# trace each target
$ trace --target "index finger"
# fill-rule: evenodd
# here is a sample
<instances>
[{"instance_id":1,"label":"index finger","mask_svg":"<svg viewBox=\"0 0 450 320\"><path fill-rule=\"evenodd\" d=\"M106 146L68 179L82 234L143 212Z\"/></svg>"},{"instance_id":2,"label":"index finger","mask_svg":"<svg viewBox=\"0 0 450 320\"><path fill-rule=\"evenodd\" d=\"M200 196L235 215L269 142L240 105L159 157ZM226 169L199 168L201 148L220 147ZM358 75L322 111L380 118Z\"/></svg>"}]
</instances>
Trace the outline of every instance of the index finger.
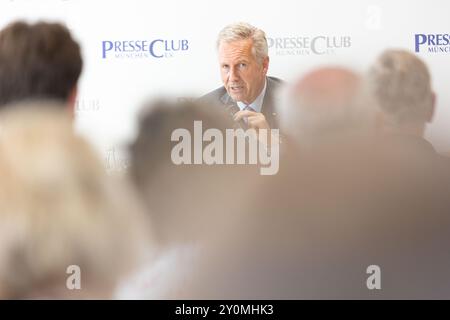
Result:
<instances>
[{"instance_id":1,"label":"index finger","mask_svg":"<svg viewBox=\"0 0 450 320\"><path fill-rule=\"evenodd\" d=\"M247 110L242 110L237 112L236 112L233 117L235 121L238 121L242 119L244 117L255 116L259 113L253 111Z\"/></svg>"}]
</instances>

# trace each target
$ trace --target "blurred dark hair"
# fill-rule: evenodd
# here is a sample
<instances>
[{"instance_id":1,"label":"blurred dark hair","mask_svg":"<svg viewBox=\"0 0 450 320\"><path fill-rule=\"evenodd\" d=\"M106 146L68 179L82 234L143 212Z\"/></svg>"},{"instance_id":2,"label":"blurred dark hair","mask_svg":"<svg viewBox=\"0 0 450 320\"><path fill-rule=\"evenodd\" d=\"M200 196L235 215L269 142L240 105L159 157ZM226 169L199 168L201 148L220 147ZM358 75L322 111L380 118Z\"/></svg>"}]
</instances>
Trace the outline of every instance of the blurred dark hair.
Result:
<instances>
[{"instance_id":1,"label":"blurred dark hair","mask_svg":"<svg viewBox=\"0 0 450 320\"><path fill-rule=\"evenodd\" d=\"M234 127L226 111L200 102L190 101L173 102L166 100L157 100L145 105L140 117L138 126L139 130L137 138L131 146L130 151L132 159L131 174L132 178L140 187L147 182L152 180L155 173L163 167L170 166L172 171L179 166L172 165L171 155L171 151L174 145L178 143L171 141L171 136L173 131L179 128L183 128L188 130L192 137L194 134L193 129L194 121L202 121L203 131L212 128L219 129L225 136L225 129ZM190 171L190 170L184 167L184 171ZM200 166L205 170L204 166Z\"/></svg>"},{"instance_id":2,"label":"blurred dark hair","mask_svg":"<svg viewBox=\"0 0 450 320\"><path fill-rule=\"evenodd\" d=\"M168 101L157 101L147 105L144 112L140 118L138 134L130 149L131 164L129 173L136 186L137 192L141 196L156 227L155 232L159 241L166 243L181 241L183 243L208 235L212 223L218 223L218 219L225 218L229 219L231 214L235 212L234 206L240 204L241 198L247 194L241 190L252 189L246 186L250 184L256 179L252 174L251 166L257 172L256 166L236 165L210 165L206 164L184 165L177 165L172 161L171 154L174 146L181 142L170 139L175 129L183 129L188 131L192 140L195 136L194 127L194 121L201 121L202 131L213 129L219 130L224 137L227 129L233 128L234 124L225 109L194 101L188 101L176 103ZM194 153L195 143L191 143L191 160Z\"/></svg>"},{"instance_id":3,"label":"blurred dark hair","mask_svg":"<svg viewBox=\"0 0 450 320\"><path fill-rule=\"evenodd\" d=\"M0 106L23 100L38 99L67 100L76 85L82 69L82 60L79 45L72 37L68 29L59 23L53 23L39 22L34 24L18 21L10 24L0 31Z\"/></svg>"}]
</instances>

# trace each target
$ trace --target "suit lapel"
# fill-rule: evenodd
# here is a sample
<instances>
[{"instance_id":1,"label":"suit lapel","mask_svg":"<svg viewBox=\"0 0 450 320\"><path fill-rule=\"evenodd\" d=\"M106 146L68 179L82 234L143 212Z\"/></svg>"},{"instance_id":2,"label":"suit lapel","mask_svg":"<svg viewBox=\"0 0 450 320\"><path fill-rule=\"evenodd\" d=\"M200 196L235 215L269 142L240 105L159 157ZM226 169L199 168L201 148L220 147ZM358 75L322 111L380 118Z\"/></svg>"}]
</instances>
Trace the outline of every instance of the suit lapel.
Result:
<instances>
[{"instance_id":1,"label":"suit lapel","mask_svg":"<svg viewBox=\"0 0 450 320\"><path fill-rule=\"evenodd\" d=\"M220 97L220 101L225 105L236 104L235 100L234 102L233 100L228 94L224 88L225 93Z\"/></svg>"},{"instance_id":2,"label":"suit lapel","mask_svg":"<svg viewBox=\"0 0 450 320\"><path fill-rule=\"evenodd\" d=\"M265 96L263 102L262 108L262 112L266 118L271 128L278 128L278 123L274 107L273 85L271 78L267 78L267 86Z\"/></svg>"}]
</instances>

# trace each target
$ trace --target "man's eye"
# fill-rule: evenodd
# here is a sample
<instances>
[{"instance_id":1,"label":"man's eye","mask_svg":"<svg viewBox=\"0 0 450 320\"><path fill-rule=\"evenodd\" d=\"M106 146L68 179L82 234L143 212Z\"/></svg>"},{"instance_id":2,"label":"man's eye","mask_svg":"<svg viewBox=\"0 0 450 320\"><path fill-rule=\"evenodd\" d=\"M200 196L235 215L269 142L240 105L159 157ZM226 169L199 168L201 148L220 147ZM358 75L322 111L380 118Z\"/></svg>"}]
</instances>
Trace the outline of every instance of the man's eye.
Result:
<instances>
[{"instance_id":1,"label":"man's eye","mask_svg":"<svg viewBox=\"0 0 450 320\"><path fill-rule=\"evenodd\" d=\"M244 68L248 65L245 63L240 63L239 66L240 68Z\"/></svg>"},{"instance_id":2,"label":"man's eye","mask_svg":"<svg viewBox=\"0 0 450 320\"><path fill-rule=\"evenodd\" d=\"M229 66L228 65L224 65L223 64L222 69L227 70L229 69Z\"/></svg>"}]
</instances>

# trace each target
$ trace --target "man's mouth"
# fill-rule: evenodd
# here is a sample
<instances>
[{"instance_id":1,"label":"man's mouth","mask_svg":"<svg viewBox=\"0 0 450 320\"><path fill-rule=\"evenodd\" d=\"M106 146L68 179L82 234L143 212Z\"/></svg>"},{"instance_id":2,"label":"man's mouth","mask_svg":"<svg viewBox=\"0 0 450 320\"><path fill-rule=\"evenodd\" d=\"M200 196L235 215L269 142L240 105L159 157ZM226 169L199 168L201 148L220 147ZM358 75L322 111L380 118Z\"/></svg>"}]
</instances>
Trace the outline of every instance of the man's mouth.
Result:
<instances>
[{"instance_id":1,"label":"man's mouth","mask_svg":"<svg viewBox=\"0 0 450 320\"><path fill-rule=\"evenodd\" d=\"M233 85L229 87L231 91L231 92L236 93L243 91L244 87L245 86L239 85Z\"/></svg>"}]
</instances>

